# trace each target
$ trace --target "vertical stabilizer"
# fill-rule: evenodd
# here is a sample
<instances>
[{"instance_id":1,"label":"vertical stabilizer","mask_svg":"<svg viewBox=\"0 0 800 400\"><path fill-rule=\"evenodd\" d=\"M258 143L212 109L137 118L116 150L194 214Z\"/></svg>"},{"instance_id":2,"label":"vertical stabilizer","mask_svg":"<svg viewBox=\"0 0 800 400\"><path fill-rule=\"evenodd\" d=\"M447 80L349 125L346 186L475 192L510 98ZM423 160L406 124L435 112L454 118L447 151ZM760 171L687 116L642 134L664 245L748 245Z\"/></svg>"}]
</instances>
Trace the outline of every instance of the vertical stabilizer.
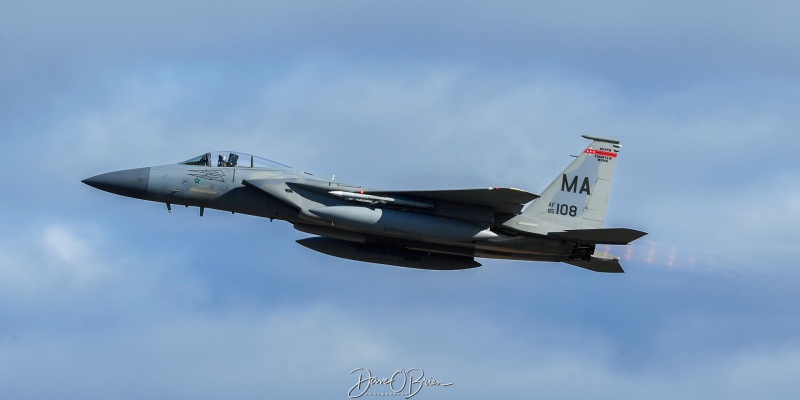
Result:
<instances>
[{"instance_id":1,"label":"vertical stabilizer","mask_svg":"<svg viewBox=\"0 0 800 400\"><path fill-rule=\"evenodd\" d=\"M590 229L603 227L615 164L621 147L619 140L592 136L582 136L593 141L545 190L523 213L523 217L554 224L565 229Z\"/></svg>"}]
</instances>

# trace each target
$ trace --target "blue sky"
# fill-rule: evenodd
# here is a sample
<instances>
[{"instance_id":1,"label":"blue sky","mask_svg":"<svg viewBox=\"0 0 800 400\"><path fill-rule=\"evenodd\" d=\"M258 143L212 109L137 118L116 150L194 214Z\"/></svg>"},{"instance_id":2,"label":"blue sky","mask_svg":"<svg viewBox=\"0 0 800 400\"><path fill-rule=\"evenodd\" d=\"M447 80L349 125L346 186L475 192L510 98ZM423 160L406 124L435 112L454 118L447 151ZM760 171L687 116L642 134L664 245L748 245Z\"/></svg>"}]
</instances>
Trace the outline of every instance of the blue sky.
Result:
<instances>
[{"instance_id":1,"label":"blue sky","mask_svg":"<svg viewBox=\"0 0 800 400\"><path fill-rule=\"evenodd\" d=\"M133 3L35 1L5 4L0 19L0 134L8 178L0 202L0 396L10 398L344 398L356 379L349 371L363 367L384 378L398 369L422 368L429 377L454 383L448 388L425 387L415 398L725 398L792 398L800 394L795 374L800 368L799 248L800 172L793 150L800 147L800 27L800 6L792 2L568 2L374 1L278 2L145 1ZM581 134L620 137L625 145L618 162L607 223L651 232L633 246L608 249L623 258L627 274L607 276L560 264L483 260L483 268L457 272L418 271L324 257L293 243L304 236L285 223L214 211L179 208L168 214L164 205L111 196L79 183L82 178L114 170L179 162L209 150L232 149L252 153L346 182L397 189L513 186L540 193L586 143Z\"/></svg>"}]
</instances>

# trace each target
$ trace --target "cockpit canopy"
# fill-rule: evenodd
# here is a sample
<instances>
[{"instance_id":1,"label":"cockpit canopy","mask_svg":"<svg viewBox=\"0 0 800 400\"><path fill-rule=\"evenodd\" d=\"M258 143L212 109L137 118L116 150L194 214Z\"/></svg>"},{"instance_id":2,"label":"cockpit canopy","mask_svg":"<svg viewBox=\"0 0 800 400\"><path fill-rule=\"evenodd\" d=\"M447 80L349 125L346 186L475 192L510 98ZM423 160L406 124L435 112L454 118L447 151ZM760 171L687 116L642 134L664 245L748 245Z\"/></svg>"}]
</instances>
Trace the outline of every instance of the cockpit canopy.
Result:
<instances>
[{"instance_id":1,"label":"cockpit canopy","mask_svg":"<svg viewBox=\"0 0 800 400\"><path fill-rule=\"evenodd\" d=\"M182 164L215 167L259 168L277 170L293 169L292 167L267 159L240 152L224 151L217 151L204 154L180 163Z\"/></svg>"}]
</instances>

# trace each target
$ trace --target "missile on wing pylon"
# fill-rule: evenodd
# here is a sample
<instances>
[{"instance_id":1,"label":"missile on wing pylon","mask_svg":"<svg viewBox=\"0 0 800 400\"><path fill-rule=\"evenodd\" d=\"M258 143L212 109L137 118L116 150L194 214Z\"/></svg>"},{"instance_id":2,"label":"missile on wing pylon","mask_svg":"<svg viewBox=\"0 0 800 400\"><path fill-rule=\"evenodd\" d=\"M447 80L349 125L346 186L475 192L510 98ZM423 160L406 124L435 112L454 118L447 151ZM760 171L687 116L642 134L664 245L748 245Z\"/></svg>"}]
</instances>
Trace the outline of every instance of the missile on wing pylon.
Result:
<instances>
[{"instance_id":1,"label":"missile on wing pylon","mask_svg":"<svg viewBox=\"0 0 800 400\"><path fill-rule=\"evenodd\" d=\"M330 191L329 194L350 200L373 203L390 204L420 208L424 208L429 209L434 207L432 204L421 202L381 196L369 195L361 193L357 193L340 191Z\"/></svg>"},{"instance_id":2,"label":"missile on wing pylon","mask_svg":"<svg viewBox=\"0 0 800 400\"><path fill-rule=\"evenodd\" d=\"M489 239L499 236L489 229L470 223L444 217L407 211L356 206L327 206L308 210L310 213L334 223L364 231L405 238L468 242L475 240L482 240Z\"/></svg>"},{"instance_id":3,"label":"missile on wing pylon","mask_svg":"<svg viewBox=\"0 0 800 400\"><path fill-rule=\"evenodd\" d=\"M385 264L411 268L441 270L455 270L475 268L482 265L471 257L434 253L405 249L400 247L357 243L335 239L319 237L313 237L295 241L308 248L324 254L364 262Z\"/></svg>"}]
</instances>

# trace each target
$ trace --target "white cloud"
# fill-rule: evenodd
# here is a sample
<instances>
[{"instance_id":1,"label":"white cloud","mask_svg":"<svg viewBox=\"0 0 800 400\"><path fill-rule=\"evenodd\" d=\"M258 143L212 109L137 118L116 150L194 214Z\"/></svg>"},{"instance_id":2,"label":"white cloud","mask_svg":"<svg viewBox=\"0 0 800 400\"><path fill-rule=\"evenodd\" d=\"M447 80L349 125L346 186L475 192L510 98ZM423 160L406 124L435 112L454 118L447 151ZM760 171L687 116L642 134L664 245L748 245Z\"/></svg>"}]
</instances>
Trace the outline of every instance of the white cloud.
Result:
<instances>
[{"instance_id":1,"label":"white cloud","mask_svg":"<svg viewBox=\"0 0 800 400\"><path fill-rule=\"evenodd\" d=\"M79 234L70 226L55 224L41 228L39 232L25 232L20 236L8 239L0 249L0 284L3 288L4 298L14 297L34 299L49 298L54 293L73 292L103 283L111 277L113 273L92 243L103 242L103 233L95 228L81 229Z\"/></svg>"},{"instance_id":2,"label":"white cloud","mask_svg":"<svg viewBox=\"0 0 800 400\"><path fill-rule=\"evenodd\" d=\"M269 395L326 397L343 396L356 379L349 372L356 368L369 368L377 377L387 376L399 369L422 368L429 377L454 382L450 388L423 388L424 396L451 398L527 395L576 399L597 396L636 399L706 398L708 392L739 399L765 393L782 397L797 394L792 372L800 365L800 352L796 346L753 347L711 356L699 352L698 357L639 369L618 366L612 359L613 352L604 340L575 328L538 327L523 333L492 326L490 321L476 314L460 312L460 319L434 322L428 315L417 319L411 329L395 323L390 315L355 318L350 312L329 306L311 306L232 310L221 314L184 310L145 321L144 325L125 325L99 332L23 336L13 342L0 343L7 357L2 371L6 377L5 393L42 396L57 388L66 397L87 393L99 397L138 398L144 393L155 396L213 398L223 395L250 398ZM52 386L31 385L40 374L51 376ZM444 308L431 306L429 312L448 312ZM135 391L119 390L146 382ZM690 325L683 334L691 336L694 328Z\"/></svg>"}]
</instances>

